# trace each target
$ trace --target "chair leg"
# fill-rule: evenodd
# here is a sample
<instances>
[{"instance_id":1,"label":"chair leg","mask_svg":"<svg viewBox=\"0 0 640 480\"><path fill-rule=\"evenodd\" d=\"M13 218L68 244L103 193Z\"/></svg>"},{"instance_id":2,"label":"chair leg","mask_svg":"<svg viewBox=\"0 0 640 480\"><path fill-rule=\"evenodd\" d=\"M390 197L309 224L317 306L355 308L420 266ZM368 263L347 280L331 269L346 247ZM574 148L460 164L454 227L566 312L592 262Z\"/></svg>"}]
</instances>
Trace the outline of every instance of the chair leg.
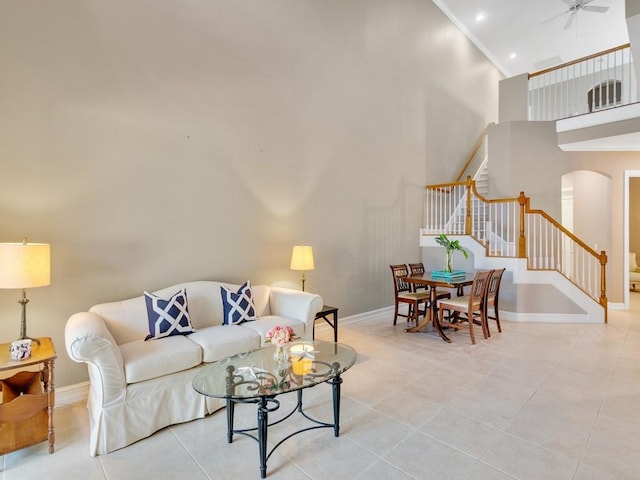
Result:
<instances>
[{"instance_id":1,"label":"chair leg","mask_svg":"<svg viewBox=\"0 0 640 480\"><path fill-rule=\"evenodd\" d=\"M489 324L488 319L489 321L488 311L485 304L485 306L481 310L481 316L480 314L482 328L484 339L488 339L491 335L490 336Z\"/></svg>"},{"instance_id":2,"label":"chair leg","mask_svg":"<svg viewBox=\"0 0 640 480\"><path fill-rule=\"evenodd\" d=\"M494 315L496 316L490 317L487 312L489 311L485 312L486 322L486 328L488 336L490 337L491 335L490 336L489 320L495 320L497 325L498 331L500 334L502 332L499 317L499 311L497 305L493 305L494 311Z\"/></svg>"},{"instance_id":3,"label":"chair leg","mask_svg":"<svg viewBox=\"0 0 640 480\"><path fill-rule=\"evenodd\" d=\"M488 314L486 310L481 312L481 320L482 328L484 339L488 339L490 336L488 317Z\"/></svg>"},{"instance_id":4,"label":"chair leg","mask_svg":"<svg viewBox=\"0 0 640 480\"><path fill-rule=\"evenodd\" d=\"M416 325L418 325L418 320L420 317L420 309L418 305L418 302L417 302L413 305L413 315L410 317L412 318Z\"/></svg>"},{"instance_id":5,"label":"chair leg","mask_svg":"<svg viewBox=\"0 0 640 480\"><path fill-rule=\"evenodd\" d=\"M394 315L394 319L393 324L395 326L397 322L398 312L399 305L397 301L395 303Z\"/></svg>"},{"instance_id":6,"label":"chair leg","mask_svg":"<svg viewBox=\"0 0 640 480\"><path fill-rule=\"evenodd\" d=\"M495 318L498 330L500 333L502 332L500 323L498 306L494 304L494 308Z\"/></svg>"},{"instance_id":7,"label":"chair leg","mask_svg":"<svg viewBox=\"0 0 640 480\"><path fill-rule=\"evenodd\" d=\"M469 326L469 330L471 341L471 343L475 345L475 339L473 325L474 324L473 320L473 316L471 312L467 312L467 322Z\"/></svg>"}]
</instances>

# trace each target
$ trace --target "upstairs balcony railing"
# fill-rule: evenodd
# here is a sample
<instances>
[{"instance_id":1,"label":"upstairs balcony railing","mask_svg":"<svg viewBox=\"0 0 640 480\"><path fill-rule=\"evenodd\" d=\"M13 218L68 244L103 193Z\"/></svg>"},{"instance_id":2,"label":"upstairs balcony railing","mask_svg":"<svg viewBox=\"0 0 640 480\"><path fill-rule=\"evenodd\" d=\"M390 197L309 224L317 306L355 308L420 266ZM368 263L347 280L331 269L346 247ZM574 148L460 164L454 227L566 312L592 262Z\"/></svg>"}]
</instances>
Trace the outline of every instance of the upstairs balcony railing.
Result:
<instances>
[{"instance_id":1,"label":"upstairs balcony railing","mask_svg":"<svg viewBox=\"0 0 640 480\"><path fill-rule=\"evenodd\" d=\"M528 97L529 120L540 121L548 121L561 119L638 102L637 93L636 77L631 54L630 43L529 75Z\"/></svg>"},{"instance_id":2,"label":"upstairs balcony railing","mask_svg":"<svg viewBox=\"0 0 640 480\"><path fill-rule=\"evenodd\" d=\"M468 177L466 181L427 186L425 229L425 234L471 235L486 248L487 256L526 258L528 270L556 270L604 308L606 321L607 302L605 277L607 258L605 251L597 252L565 228L542 210L530 209L530 200L522 191L519 197L490 200L477 193L475 181Z\"/></svg>"}]
</instances>

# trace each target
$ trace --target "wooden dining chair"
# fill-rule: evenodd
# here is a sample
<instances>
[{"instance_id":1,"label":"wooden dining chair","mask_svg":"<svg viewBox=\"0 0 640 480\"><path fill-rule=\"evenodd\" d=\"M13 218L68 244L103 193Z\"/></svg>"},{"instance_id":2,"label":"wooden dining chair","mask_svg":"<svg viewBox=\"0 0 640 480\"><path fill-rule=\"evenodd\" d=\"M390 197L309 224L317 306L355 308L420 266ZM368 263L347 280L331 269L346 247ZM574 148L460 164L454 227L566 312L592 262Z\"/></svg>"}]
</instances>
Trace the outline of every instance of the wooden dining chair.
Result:
<instances>
[{"instance_id":1,"label":"wooden dining chair","mask_svg":"<svg viewBox=\"0 0 640 480\"><path fill-rule=\"evenodd\" d=\"M499 317L499 309L498 305L499 291L502 277L505 271L505 268L492 270L487 289L486 299L484 305L486 326L485 324L486 333L490 338L489 319L495 320L499 332L501 332L501 327ZM493 316L489 314L489 307L493 307Z\"/></svg>"},{"instance_id":2,"label":"wooden dining chair","mask_svg":"<svg viewBox=\"0 0 640 480\"><path fill-rule=\"evenodd\" d=\"M393 276L394 284L394 295L395 299L394 318L393 324L396 325L398 317L406 317L408 321L414 320L417 326L419 314L426 315L429 301L429 291L414 292L409 283L400 278L408 275L407 265L401 264L399 265L390 265ZM406 315L399 312L399 305L402 303L408 304L408 311ZM422 303L423 309L419 310Z\"/></svg>"},{"instance_id":3,"label":"wooden dining chair","mask_svg":"<svg viewBox=\"0 0 640 480\"><path fill-rule=\"evenodd\" d=\"M410 275L417 274L423 274L426 272L425 271L423 263L409 263L408 266ZM415 285L414 283L413 287L413 291L425 290L429 290L427 285Z\"/></svg>"},{"instance_id":4,"label":"wooden dining chair","mask_svg":"<svg viewBox=\"0 0 640 480\"><path fill-rule=\"evenodd\" d=\"M444 310L450 310L450 320L448 325L458 330L461 326L461 321L466 321L468 325L471 343L475 345L474 324L476 321L482 327L483 335L487 339L484 301L489 282L491 271L480 271L475 274L469 295L462 296L447 300L442 300L438 302L440 324L444 326Z\"/></svg>"},{"instance_id":5,"label":"wooden dining chair","mask_svg":"<svg viewBox=\"0 0 640 480\"><path fill-rule=\"evenodd\" d=\"M424 274L425 272L424 264L422 262L418 263L408 263L409 271L410 275L417 274ZM444 290L436 290L436 299L446 299L451 298L451 292ZM414 290L412 291L427 290L430 288L426 285L417 285L413 284Z\"/></svg>"}]
</instances>

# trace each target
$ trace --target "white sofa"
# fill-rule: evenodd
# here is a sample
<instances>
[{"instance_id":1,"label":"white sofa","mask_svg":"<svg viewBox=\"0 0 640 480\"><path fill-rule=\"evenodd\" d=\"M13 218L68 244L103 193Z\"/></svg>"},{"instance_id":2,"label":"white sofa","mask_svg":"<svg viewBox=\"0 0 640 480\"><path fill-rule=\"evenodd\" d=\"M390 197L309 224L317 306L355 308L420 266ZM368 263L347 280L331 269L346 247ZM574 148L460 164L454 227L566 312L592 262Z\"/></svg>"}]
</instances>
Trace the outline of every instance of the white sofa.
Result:
<instances>
[{"instance_id":1,"label":"white sofa","mask_svg":"<svg viewBox=\"0 0 640 480\"><path fill-rule=\"evenodd\" d=\"M144 296L94 306L87 312L76 313L68 319L65 330L65 341L68 354L75 362L87 362L90 382L88 404L90 423L90 455L104 454L126 446L170 425L200 418L224 406L223 400L205 397L194 390L191 383L195 374L208 363L217 361L227 356L264 346L266 332L275 325L290 325L298 337L308 340L312 338L315 315L322 307L322 299L318 295L283 288L264 286L251 286L251 292L258 320L235 325L223 325L223 308L220 289L222 284L235 291L239 286L210 281L196 281L171 286L153 293L158 296L167 298L183 288L187 293L189 315L195 332L188 335L177 335L145 341L149 329Z\"/></svg>"}]
</instances>

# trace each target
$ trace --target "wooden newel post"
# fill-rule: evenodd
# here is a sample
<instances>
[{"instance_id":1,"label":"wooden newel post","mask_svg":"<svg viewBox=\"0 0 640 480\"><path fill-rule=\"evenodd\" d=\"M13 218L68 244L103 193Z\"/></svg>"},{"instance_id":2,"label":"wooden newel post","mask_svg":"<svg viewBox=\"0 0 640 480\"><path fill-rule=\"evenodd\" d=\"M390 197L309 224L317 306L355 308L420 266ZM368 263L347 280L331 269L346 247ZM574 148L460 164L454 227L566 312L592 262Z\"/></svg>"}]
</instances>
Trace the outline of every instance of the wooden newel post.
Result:
<instances>
[{"instance_id":1,"label":"wooden newel post","mask_svg":"<svg viewBox=\"0 0 640 480\"><path fill-rule=\"evenodd\" d=\"M603 307L605 316L605 323L608 323L608 313L606 291L606 264L608 260L605 250L602 250L599 257L601 268L601 277L600 281L601 285L601 292L599 302Z\"/></svg>"},{"instance_id":2,"label":"wooden newel post","mask_svg":"<svg viewBox=\"0 0 640 480\"><path fill-rule=\"evenodd\" d=\"M521 191L518 200L520 207L520 230L518 244L518 258L527 258L526 251L525 218L526 208L528 210L529 198L525 196L524 192Z\"/></svg>"},{"instance_id":3,"label":"wooden newel post","mask_svg":"<svg viewBox=\"0 0 640 480\"><path fill-rule=\"evenodd\" d=\"M472 202L472 198L471 194L472 192L471 188L473 183L471 176L467 176L466 183L466 206L465 229L465 235L472 235L472 207L471 209Z\"/></svg>"}]
</instances>

